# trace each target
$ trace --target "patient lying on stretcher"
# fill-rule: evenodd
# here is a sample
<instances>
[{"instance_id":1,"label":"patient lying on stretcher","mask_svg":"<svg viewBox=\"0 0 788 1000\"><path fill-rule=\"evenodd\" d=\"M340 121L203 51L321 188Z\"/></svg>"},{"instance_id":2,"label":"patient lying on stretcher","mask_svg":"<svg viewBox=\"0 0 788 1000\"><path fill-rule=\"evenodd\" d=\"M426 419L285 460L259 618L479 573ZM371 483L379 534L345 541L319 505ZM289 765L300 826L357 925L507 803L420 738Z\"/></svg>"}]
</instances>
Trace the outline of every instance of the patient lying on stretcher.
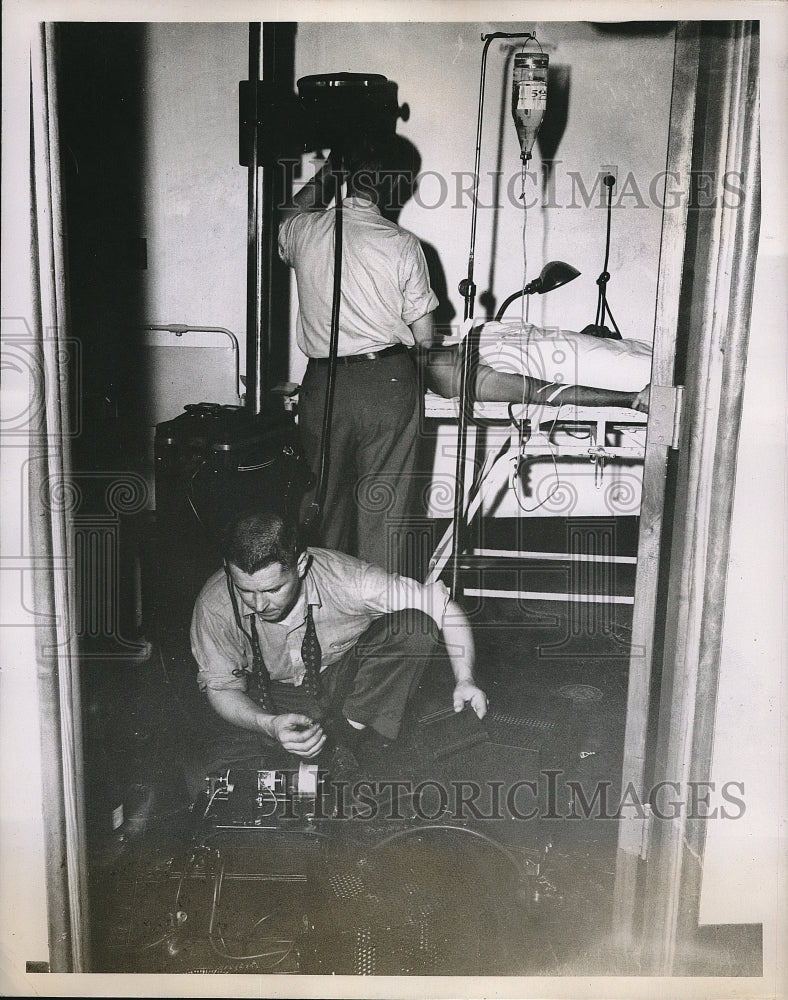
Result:
<instances>
[{"instance_id":1,"label":"patient lying on stretcher","mask_svg":"<svg viewBox=\"0 0 788 1000\"><path fill-rule=\"evenodd\" d=\"M625 407L648 413L652 348L647 341L631 339L614 340L554 328L544 329L517 321L483 323L479 340L479 359L474 386L474 397L477 401L564 405ZM428 388L445 398L458 397L460 390L461 352L457 342L432 346L422 355Z\"/></svg>"}]
</instances>

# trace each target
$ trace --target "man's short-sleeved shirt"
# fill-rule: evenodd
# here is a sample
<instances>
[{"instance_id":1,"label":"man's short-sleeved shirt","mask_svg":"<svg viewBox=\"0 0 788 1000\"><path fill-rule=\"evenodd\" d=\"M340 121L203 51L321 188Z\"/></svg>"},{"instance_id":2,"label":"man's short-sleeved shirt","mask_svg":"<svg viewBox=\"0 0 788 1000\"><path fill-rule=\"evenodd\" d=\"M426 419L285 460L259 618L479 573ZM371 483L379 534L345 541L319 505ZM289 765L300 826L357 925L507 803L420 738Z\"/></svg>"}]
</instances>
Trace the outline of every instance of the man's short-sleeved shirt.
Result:
<instances>
[{"instance_id":1,"label":"man's short-sleeved shirt","mask_svg":"<svg viewBox=\"0 0 788 1000\"><path fill-rule=\"evenodd\" d=\"M415 343L409 325L435 309L439 302L431 288L425 257L418 239L411 233L381 215L377 207L365 198L350 196L343 203L342 295L340 311L338 354L342 356L372 352L400 342L409 348ZM335 209L299 212L282 221L279 231L279 256L295 270L298 294L297 343L307 357L327 357L329 353L330 328L333 291Z\"/></svg>"},{"instance_id":2,"label":"man's short-sleeved shirt","mask_svg":"<svg viewBox=\"0 0 788 1000\"><path fill-rule=\"evenodd\" d=\"M409 578L389 574L377 567L336 551L310 547L308 566L296 605L284 621L273 623L256 618L256 627L265 664L272 679L299 686L304 676L301 647L305 633L307 604L311 605L313 619L322 652L321 668L325 669L352 648L369 625L384 614L406 609L420 610L431 617L441 629L449 596L444 584L423 585ZM223 569L209 578L198 597L192 618L191 637L192 652L199 666L198 683L201 690L246 689L246 681L241 671L251 669L252 653L249 638L253 613L236 594L243 631L238 628L228 588L228 579Z\"/></svg>"}]
</instances>

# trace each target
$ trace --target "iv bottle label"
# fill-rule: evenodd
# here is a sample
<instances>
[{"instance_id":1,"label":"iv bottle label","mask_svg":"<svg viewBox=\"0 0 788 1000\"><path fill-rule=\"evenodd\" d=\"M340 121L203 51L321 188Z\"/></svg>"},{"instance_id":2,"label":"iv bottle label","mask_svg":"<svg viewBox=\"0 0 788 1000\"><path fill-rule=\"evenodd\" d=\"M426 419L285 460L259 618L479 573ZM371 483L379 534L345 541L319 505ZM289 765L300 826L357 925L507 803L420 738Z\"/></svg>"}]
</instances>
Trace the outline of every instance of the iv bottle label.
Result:
<instances>
[{"instance_id":1,"label":"iv bottle label","mask_svg":"<svg viewBox=\"0 0 788 1000\"><path fill-rule=\"evenodd\" d=\"M546 110L547 98L547 84L534 81L523 81L518 84L517 110L538 111L542 111Z\"/></svg>"}]
</instances>

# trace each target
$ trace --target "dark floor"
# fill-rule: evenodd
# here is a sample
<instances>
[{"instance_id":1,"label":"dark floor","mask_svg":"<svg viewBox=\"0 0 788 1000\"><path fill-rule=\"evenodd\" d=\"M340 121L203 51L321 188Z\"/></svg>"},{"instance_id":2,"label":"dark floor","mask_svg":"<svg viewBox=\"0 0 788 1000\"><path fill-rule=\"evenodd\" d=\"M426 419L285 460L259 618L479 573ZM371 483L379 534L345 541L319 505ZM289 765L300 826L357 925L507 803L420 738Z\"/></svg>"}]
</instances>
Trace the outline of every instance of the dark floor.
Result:
<instances>
[{"instance_id":1,"label":"dark floor","mask_svg":"<svg viewBox=\"0 0 788 1000\"><path fill-rule=\"evenodd\" d=\"M614 869L615 824L572 807L570 782L580 782L590 803L597 780L618 781L626 691L628 610L619 608L613 631L588 637L576 636L575 608L561 602L518 606L517 601L489 600L474 616L479 680L490 696L490 713L482 726L467 717L429 718L450 703L450 678L429 678L423 683L405 745L363 776L406 781L393 802L389 788L365 805L340 787L339 815L308 824L284 818L275 830L196 831L204 802L193 809L183 764L191 760L199 726L184 670L155 647L147 663L101 666L104 695L115 706L104 727L104 756L94 762L93 942L96 971L179 972L219 968L223 971L364 971L363 961L383 973L554 974L602 960ZM113 793L124 802L124 825L112 835L99 802ZM218 861L206 843L217 848L226 868L212 935L209 928ZM243 824L220 803L219 825ZM327 948L327 927L344 932ZM352 884L354 894L346 898L342 883ZM111 774L113 787L99 792Z\"/></svg>"},{"instance_id":2,"label":"dark floor","mask_svg":"<svg viewBox=\"0 0 788 1000\"><path fill-rule=\"evenodd\" d=\"M471 714L440 716L450 704L451 677L430 675L422 682L403 744L363 763L367 786L357 787L357 775L328 774L317 800L255 798L256 773L239 764L231 775L235 790L208 802L197 760L209 726L187 658L165 641L136 663L90 661L86 676L88 785L93 963L95 972L331 973L493 975L638 975L637 957L613 949L609 933L617 831L613 818L620 781L632 606L625 604L466 598L477 645L477 678L489 695L490 713L481 725ZM123 801L123 824L112 831L113 810ZM616 592L625 592L631 580L616 581Z\"/></svg>"}]
</instances>

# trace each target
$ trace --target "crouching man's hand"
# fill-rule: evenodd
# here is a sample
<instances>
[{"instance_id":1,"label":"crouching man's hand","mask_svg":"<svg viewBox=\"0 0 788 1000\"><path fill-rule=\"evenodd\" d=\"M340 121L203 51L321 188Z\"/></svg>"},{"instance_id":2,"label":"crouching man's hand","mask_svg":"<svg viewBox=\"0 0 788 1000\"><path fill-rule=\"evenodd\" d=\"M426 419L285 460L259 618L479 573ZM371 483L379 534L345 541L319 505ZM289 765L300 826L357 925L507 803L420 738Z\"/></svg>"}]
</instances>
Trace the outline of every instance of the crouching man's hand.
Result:
<instances>
[{"instance_id":1,"label":"crouching man's hand","mask_svg":"<svg viewBox=\"0 0 788 1000\"><path fill-rule=\"evenodd\" d=\"M484 692L471 681L459 681L454 688L453 700L454 712L461 712L466 704L470 704L478 718L483 718L487 711L487 698Z\"/></svg>"},{"instance_id":2,"label":"crouching man's hand","mask_svg":"<svg viewBox=\"0 0 788 1000\"><path fill-rule=\"evenodd\" d=\"M317 755L325 744L326 736L319 723L302 714L288 713L274 716L270 724L271 733L286 751L301 757L309 759Z\"/></svg>"}]
</instances>

